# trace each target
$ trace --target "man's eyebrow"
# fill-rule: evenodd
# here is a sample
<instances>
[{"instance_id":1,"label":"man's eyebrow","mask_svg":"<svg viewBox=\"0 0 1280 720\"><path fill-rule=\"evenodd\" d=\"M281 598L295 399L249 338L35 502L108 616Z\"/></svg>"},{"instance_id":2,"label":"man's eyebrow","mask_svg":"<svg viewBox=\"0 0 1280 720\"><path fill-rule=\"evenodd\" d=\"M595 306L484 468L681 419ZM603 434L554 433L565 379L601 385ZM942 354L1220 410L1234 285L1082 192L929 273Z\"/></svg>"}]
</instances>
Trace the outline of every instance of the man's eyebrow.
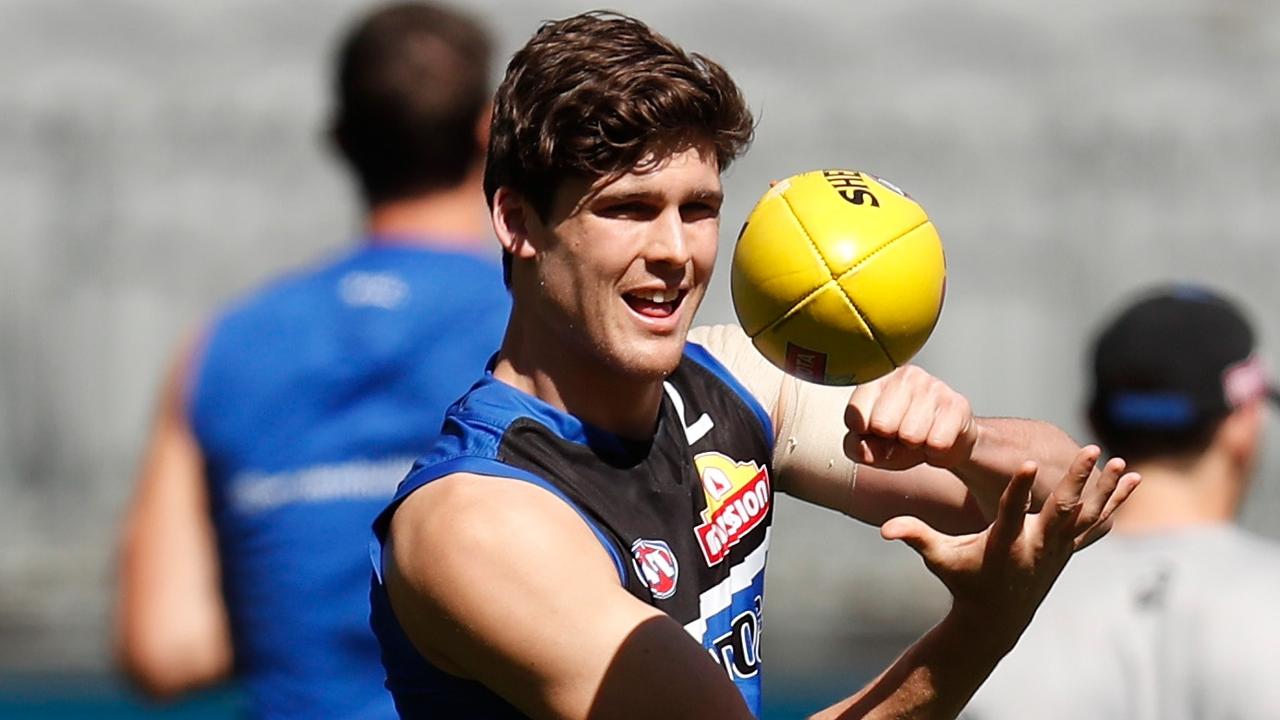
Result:
<instances>
[{"instance_id":1,"label":"man's eyebrow","mask_svg":"<svg viewBox=\"0 0 1280 720\"><path fill-rule=\"evenodd\" d=\"M644 189L628 190L613 190L605 189L592 198L591 203L622 204L633 202L653 202L661 200L663 195L660 191ZM681 203L690 202L705 202L715 204L723 204L724 194L721 190L700 189L693 192L681 200Z\"/></svg>"},{"instance_id":2,"label":"man's eyebrow","mask_svg":"<svg viewBox=\"0 0 1280 720\"><path fill-rule=\"evenodd\" d=\"M597 194L596 199L602 201L611 203L650 200L660 197L660 193L650 190L623 190L611 191L606 189Z\"/></svg>"},{"instance_id":3,"label":"man's eyebrow","mask_svg":"<svg viewBox=\"0 0 1280 720\"><path fill-rule=\"evenodd\" d=\"M692 200L701 201L706 201L723 202L724 194L722 190L697 190L691 197Z\"/></svg>"}]
</instances>

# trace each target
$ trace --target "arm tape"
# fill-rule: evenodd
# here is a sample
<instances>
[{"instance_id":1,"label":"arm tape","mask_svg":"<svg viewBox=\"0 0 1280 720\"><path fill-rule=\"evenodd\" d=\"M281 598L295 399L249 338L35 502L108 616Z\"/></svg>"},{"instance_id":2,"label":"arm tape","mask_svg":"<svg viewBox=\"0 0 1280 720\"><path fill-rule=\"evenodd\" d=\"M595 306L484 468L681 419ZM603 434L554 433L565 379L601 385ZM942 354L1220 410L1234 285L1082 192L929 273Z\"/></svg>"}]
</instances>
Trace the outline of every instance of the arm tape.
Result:
<instances>
[{"instance_id":1,"label":"arm tape","mask_svg":"<svg viewBox=\"0 0 1280 720\"><path fill-rule=\"evenodd\" d=\"M789 376L761 355L741 328L735 325L717 325L692 328L687 339L704 347L737 378L771 415L776 433L772 465L779 488L790 494L821 505L846 512L857 477L857 464L846 456L843 444L847 430L843 420L851 389L811 384Z\"/></svg>"}]
</instances>

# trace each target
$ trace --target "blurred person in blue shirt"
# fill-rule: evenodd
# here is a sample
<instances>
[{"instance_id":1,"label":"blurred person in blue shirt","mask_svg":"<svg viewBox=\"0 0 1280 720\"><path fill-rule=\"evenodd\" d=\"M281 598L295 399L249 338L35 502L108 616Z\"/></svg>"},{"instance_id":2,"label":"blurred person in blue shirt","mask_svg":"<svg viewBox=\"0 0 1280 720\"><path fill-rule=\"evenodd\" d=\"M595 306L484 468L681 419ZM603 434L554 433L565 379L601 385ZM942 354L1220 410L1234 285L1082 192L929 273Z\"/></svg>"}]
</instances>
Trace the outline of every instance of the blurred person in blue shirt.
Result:
<instances>
[{"instance_id":1,"label":"blurred person in blue shirt","mask_svg":"<svg viewBox=\"0 0 1280 720\"><path fill-rule=\"evenodd\" d=\"M418 455L438 432L446 407L464 392L499 344L510 307L499 264L485 254L491 240L481 183L491 101L489 34L476 20L446 7L407 2L375 9L348 33L338 52L331 140L354 175L366 205L364 235L355 249L284 275L229 305L178 352L164 388L126 522L121 558L117 626L118 653L128 675L147 693L166 698L235 675L243 684L253 718L389 718L395 715L368 620L369 526Z\"/></svg>"}]
</instances>

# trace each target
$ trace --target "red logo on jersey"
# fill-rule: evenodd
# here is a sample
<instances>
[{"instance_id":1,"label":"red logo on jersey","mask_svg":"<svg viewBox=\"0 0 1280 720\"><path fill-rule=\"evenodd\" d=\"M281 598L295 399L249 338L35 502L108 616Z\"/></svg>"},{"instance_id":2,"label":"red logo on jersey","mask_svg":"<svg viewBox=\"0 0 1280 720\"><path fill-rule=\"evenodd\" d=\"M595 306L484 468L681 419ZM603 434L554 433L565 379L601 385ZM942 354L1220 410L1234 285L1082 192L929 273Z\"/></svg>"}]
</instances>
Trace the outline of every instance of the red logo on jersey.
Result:
<instances>
[{"instance_id":1,"label":"red logo on jersey","mask_svg":"<svg viewBox=\"0 0 1280 720\"><path fill-rule=\"evenodd\" d=\"M726 557L730 549L749 533L761 524L767 515L771 504L771 491L767 469L751 462L739 463L720 453L710 452L695 456L695 464L701 477L706 499L706 509L702 512L703 523L694 529L708 566L716 565Z\"/></svg>"},{"instance_id":2,"label":"red logo on jersey","mask_svg":"<svg viewBox=\"0 0 1280 720\"><path fill-rule=\"evenodd\" d=\"M678 577L678 564L675 556L666 542L659 540L638 539L633 543L632 548L636 570L645 581L656 599L667 599L675 593Z\"/></svg>"}]
</instances>

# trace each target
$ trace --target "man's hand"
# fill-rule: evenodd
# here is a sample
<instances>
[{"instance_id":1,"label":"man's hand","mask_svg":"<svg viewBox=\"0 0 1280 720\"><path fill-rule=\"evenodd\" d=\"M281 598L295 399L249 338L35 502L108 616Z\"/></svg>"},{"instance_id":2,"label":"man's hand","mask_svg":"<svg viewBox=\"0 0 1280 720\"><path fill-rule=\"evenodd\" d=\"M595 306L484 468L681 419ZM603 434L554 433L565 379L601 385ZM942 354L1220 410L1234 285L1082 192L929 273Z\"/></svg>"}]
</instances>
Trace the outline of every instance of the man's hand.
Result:
<instances>
[{"instance_id":1,"label":"man's hand","mask_svg":"<svg viewBox=\"0 0 1280 720\"><path fill-rule=\"evenodd\" d=\"M909 365L899 368L879 379L858 386L851 395L845 414L845 423L849 431L845 439L845 453L857 462L888 470L902 470L925 463L937 467L951 469L968 460L978 440L978 427L967 399L938 379L918 367Z\"/></svg>"},{"instance_id":2,"label":"man's hand","mask_svg":"<svg viewBox=\"0 0 1280 720\"><path fill-rule=\"evenodd\" d=\"M881 527L885 539L901 539L920 554L930 571L944 583L954 597L953 613L963 620L976 622L996 636L1014 643L1072 554L1107 533L1110 515L1125 501L1141 479L1136 473L1125 473L1125 461L1115 457L1098 473L1092 472L1101 454L1096 446L1083 447L1040 511L1028 515L1031 488L1036 479L1037 465L1028 461L1017 471L1003 493L994 522L981 533L958 536L943 535L915 517L894 517Z\"/></svg>"}]
</instances>

